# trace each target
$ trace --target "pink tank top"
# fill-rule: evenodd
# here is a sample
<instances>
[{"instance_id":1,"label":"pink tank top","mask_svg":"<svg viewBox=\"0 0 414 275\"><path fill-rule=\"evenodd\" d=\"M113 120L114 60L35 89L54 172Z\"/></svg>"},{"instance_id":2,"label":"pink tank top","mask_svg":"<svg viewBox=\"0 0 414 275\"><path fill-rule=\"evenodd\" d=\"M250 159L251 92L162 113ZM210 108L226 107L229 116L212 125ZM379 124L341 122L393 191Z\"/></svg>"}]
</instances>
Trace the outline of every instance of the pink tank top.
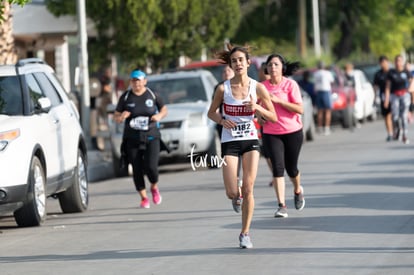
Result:
<instances>
[{"instance_id":1,"label":"pink tank top","mask_svg":"<svg viewBox=\"0 0 414 275\"><path fill-rule=\"evenodd\" d=\"M302 129L301 115L295 112L290 111L278 104L273 103L278 119L275 123L270 122L266 122L263 126L263 133L279 135L284 134L292 133ZM302 98L299 86L294 80L284 77L278 85L272 85L268 79L262 82L270 93L278 97L279 98L292 103L297 103L302 104Z\"/></svg>"}]
</instances>

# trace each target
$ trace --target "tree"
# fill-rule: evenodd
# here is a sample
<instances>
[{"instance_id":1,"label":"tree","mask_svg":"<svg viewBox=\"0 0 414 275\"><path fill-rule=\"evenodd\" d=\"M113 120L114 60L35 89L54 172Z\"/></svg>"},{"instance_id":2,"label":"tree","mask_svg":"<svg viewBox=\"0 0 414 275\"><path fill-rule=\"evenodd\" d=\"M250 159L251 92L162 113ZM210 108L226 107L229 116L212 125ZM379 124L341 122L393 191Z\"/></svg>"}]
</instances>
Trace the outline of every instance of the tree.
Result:
<instances>
[{"instance_id":1,"label":"tree","mask_svg":"<svg viewBox=\"0 0 414 275\"><path fill-rule=\"evenodd\" d=\"M319 0L320 16L321 27L326 31L331 45L327 45L329 49L325 54L329 55L333 54L336 61L347 59L357 54L375 55L386 54L391 56L400 53L404 50L412 48L414 51L414 46L412 37L414 28L414 0ZM297 7L298 1L284 0L240 0L242 9L243 19L234 38L235 41L246 41L257 46L260 52L264 52L270 48L287 55L294 55L297 51L297 35L298 31L297 14ZM313 44L313 32L311 1L307 1L307 30L308 46Z\"/></svg>"},{"instance_id":2,"label":"tree","mask_svg":"<svg viewBox=\"0 0 414 275\"><path fill-rule=\"evenodd\" d=\"M327 8L331 11L330 16L331 28L335 30L335 26L339 26L340 32L340 37L336 41L333 49L337 60L343 59L349 57L351 53L359 50L367 53L371 53L377 56L381 54L394 55L398 54L412 45L412 33L414 26L413 10L414 6L413 2L409 0L368 0L340 1L336 5L332 4ZM341 9L337 9L339 3Z\"/></svg>"},{"instance_id":3,"label":"tree","mask_svg":"<svg viewBox=\"0 0 414 275\"><path fill-rule=\"evenodd\" d=\"M13 0L5 1L1 0L0 3L0 64L10 64L15 63L17 59L17 55L15 51L13 34L12 31L13 30L11 10L11 4L18 4L22 6L26 4L30 0Z\"/></svg>"},{"instance_id":4,"label":"tree","mask_svg":"<svg viewBox=\"0 0 414 275\"><path fill-rule=\"evenodd\" d=\"M240 14L238 0L193 1L189 0L173 0L169 1L155 0L130 1L126 0L108 0L104 1L86 1L86 9L88 17L94 21L98 34L96 38L88 44L91 59L97 62L103 62L108 59L109 55L116 54L124 61L129 63L133 66L142 66L151 64L154 69L164 68L178 59L180 51L193 58L201 53L202 48L212 48L222 45L224 38L232 36L239 24ZM69 14L75 14L75 1L61 0L47 0L46 2L49 10L56 15Z\"/></svg>"}]
</instances>

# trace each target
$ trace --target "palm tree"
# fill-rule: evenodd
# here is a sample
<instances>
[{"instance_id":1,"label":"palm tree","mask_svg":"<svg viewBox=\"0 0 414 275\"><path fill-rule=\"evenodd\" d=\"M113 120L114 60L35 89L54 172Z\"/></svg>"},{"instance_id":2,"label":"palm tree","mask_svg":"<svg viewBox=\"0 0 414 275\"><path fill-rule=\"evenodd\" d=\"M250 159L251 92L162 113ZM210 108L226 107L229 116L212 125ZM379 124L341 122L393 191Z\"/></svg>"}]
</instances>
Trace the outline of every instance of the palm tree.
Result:
<instances>
[{"instance_id":1,"label":"palm tree","mask_svg":"<svg viewBox=\"0 0 414 275\"><path fill-rule=\"evenodd\" d=\"M0 64L14 64L17 60L17 54L14 45L14 39L12 31L12 19L11 6L9 1L1 1L0 7L1 11L0 32Z\"/></svg>"}]
</instances>

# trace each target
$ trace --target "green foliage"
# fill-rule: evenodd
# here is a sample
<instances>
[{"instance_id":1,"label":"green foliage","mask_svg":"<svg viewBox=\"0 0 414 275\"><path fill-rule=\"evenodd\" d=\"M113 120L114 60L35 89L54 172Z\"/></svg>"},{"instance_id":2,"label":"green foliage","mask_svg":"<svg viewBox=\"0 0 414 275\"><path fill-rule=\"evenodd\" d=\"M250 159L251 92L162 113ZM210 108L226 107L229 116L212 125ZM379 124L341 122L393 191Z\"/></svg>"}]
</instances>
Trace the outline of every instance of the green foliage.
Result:
<instances>
[{"instance_id":1,"label":"green foliage","mask_svg":"<svg viewBox=\"0 0 414 275\"><path fill-rule=\"evenodd\" d=\"M234 33L239 23L240 15L238 0L195 1L191 0L142 0L138 1L132 0L90 0L86 2L87 16L95 22L98 34L96 38L88 44L90 56L93 62L101 63L108 59L110 55L114 54L131 67L150 65L154 69L163 68L175 63L181 52L191 57L199 56L203 47L209 49L223 43L224 38L231 37ZM47 0L46 2L49 10L56 15L71 14L76 14L76 4L74 0Z\"/></svg>"},{"instance_id":2,"label":"green foliage","mask_svg":"<svg viewBox=\"0 0 414 275\"><path fill-rule=\"evenodd\" d=\"M408 49L414 50L413 38L414 28L414 0L319 0L321 36L327 35L329 44L325 45L322 59L339 61L353 59L358 60L362 58L367 59L383 54L392 56ZM259 47L266 51L269 45L276 45L280 52L291 55L297 45L298 22L297 18L298 10L298 0L280 0L274 1L262 0L241 1L245 11L243 19L233 40L239 43L246 41ZM304 63L314 63L315 58L312 53L313 41L313 30L311 1L306 1L308 58ZM291 47L281 47L287 44ZM268 41L263 43L265 37Z\"/></svg>"},{"instance_id":3,"label":"green foliage","mask_svg":"<svg viewBox=\"0 0 414 275\"><path fill-rule=\"evenodd\" d=\"M32 0L6 0L10 3L8 4L17 4L21 6L23 6ZM4 1L0 1L0 25L4 20L3 14L4 12Z\"/></svg>"},{"instance_id":4,"label":"green foliage","mask_svg":"<svg viewBox=\"0 0 414 275\"><path fill-rule=\"evenodd\" d=\"M414 3L410 0L372 0L338 1L325 1L327 2L328 26L331 30L336 29L341 22L345 24L349 27L350 33L348 34L341 32L333 42L336 48L344 47L343 38L346 34L352 42L351 46L351 50L354 54L361 53L362 56L367 55L372 55L377 56L382 54L386 54L392 56L399 53L412 46L412 32L414 28L414 23L412 14L414 9ZM350 54L346 56L337 56L337 58L349 58Z\"/></svg>"},{"instance_id":5,"label":"green foliage","mask_svg":"<svg viewBox=\"0 0 414 275\"><path fill-rule=\"evenodd\" d=\"M251 41L265 37L271 38L276 41L285 40L294 41L297 26L296 19L297 10L296 1L286 0L281 0L279 1L257 1L255 8L251 8L244 16L242 21L239 26L236 34L233 39L238 42Z\"/></svg>"},{"instance_id":6,"label":"green foliage","mask_svg":"<svg viewBox=\"0 0 414 275\"><path fill-rule=\"evenodd\" d=\"M234 44L242 45L248 44L254 47L252 55L265 55L275 51L293 58L297 56L298 10L298 0L214 0L206 1L184 0L86 0L87 15L96 23L98 35L95 39L91 39L88 44L91 60L96 64L105 64L113 53L130 67L150 65L153 69L177 66L176 61L182 53L193 59L198 59L204 47L208 53L223 47L223 41L227 38ZM414 49L413 39L414 27L414 0L319 0L321 33L322 37L329 37L323 48L323 59L327 61L334 60L339 63L343 60L372 58L381 54L392 56L404 50ZM308 59L300 61L305 64L314 64L317 58L313 55L313 30L311 1L306 1L306 30ZM49 9L56 15L76 14L76 0L46 0Z\"/></svg>"}]
</instances>

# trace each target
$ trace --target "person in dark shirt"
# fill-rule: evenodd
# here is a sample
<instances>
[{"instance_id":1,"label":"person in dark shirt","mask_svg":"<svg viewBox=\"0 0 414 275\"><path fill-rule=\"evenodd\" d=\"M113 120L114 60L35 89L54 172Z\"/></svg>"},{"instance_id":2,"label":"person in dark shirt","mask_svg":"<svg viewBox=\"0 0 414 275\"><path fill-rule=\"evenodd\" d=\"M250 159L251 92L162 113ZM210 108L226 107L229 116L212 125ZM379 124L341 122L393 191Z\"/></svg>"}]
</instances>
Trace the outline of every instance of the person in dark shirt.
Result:
<instances>
[{"instance_id":1,"label":"person in dark shirt","mask_svg":"<svg viewBox=\"0 0 414 275\"><path fill-rule=\"evenodd\" d=\"M103 73L100 77L99 80L101 84L101 92L99 96L99 100L98 113L99 117L98 119L100 126L108 127L107 120L107 107L112 101L112 72L110 68L108 67L109 68L105 68Z\"/></svg>"},{"instance_id":2,"label":"person in dark shirt","mask_svg":"<svg viewBox=\"0 0 414 275\"><path fill-rule=\"evenodd\" d=\"M412 98L408 90L412 77L410 72L406 70L403 57L400 55L395 56L395 68L389 70L387 75L384 107L387 108L391 106L392 119L393 123L394 135L394 139L398 140L401 133L402 135L402 141L406 144L410 143L407 135L408 115L410 104L412 102Z\"/></svg>"},{"instance_id":3,"label":"person in dark shirt","mask_svg":"<svg viewBox=\"0 0 414 275\"><path fill-rule=\"evenodd\" d=\"M315 94L314 85L310 80L310 71L306 70L303 74L302 79L298 81L299 86L305 91L306 91L311 98L313 106L314 104L315 106L315 99L316 95Z\"/></svg>"},{"instance_id":4,"label":"person in dark shirt","mask_svg":"<svg viewBox=\"0 0 414 275\"><path fill-rule=\"evenodd\" d=\"M130 75L130 88L121 95L114 114L114 120L118 123L124 123L125 125L123 136L128 161L132 164L133 172L133 178L136 189L141 197L140 208L150 208L150 203L147 196L144 176L147 175L151 185L152 200L154 204L160 204L162 200L158 187L159 172L158 171L159 155L161 144L161 135L158 122L167 115L167 108L161 97L146 87L147 81L145 73L138 69L134 69Z\"/></svg>"},{"instance_id":5,"label":"person in dark shirt","mask_svg":"<svg viewBox=\"0 0 414 275\"><path fill-rule=\"evenodd\" d=\"M384 106L387 75L389 70L389 59L383 55L379 57L379 64L381 68L375 73L374 78L374 87L378 94L380 99L381 109L381 113L384 118L385 126L387 132L387 136L386 140L391 142L393 133L392 122L391 109L389 105L387 108Z\"/></svg>"}]
</instances>

